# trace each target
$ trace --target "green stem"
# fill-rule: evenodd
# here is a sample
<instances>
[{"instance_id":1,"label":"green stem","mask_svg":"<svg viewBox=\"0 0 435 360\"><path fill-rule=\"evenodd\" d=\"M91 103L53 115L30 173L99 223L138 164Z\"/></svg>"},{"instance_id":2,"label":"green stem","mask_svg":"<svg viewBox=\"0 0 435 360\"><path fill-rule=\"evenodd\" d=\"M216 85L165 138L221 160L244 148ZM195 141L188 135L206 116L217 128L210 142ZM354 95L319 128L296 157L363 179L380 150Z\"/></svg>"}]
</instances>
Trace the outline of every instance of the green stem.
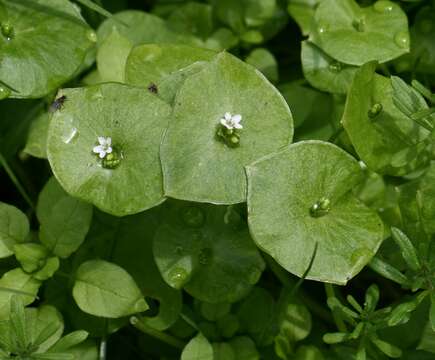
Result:
<instances>
[{"instance_id":1,"label":"green stem","mask_svg":"<svg viewBox=\"0 0 435 360\"><path fill-rule=\"evenodd\" d=\"M134 316L130 318L130 323L139 330L144 333L150 336L160 340L165 343L176 348L181 350L185 348L185 343L177 338L163 332L157 330L147 325L137 317Z\"/></svg>"},{"instance_id":2,"label":"green stem","mask_svg":"<svg viewBox=\"0 0 435 360\"><path fill-rule=\"evenodd\" d=\"M0 152L0 165L2 165L11 180L22 196L34 212L35 206L33 202L22 185L21 184L11 168L10 167L3 155Z\"/></svg>"},{"instance_id":3,"label":"green stem","mask_svg":"<svg viewBox=\"0 0 435 360\"><path fill-rule=\"evenodd\" d=\"M106 360L107 352L107 338L105 337L104 336L101 340L99 350L99 360Z\"/></svg>"},{"instance_id":4,"label":"green stem","mask_svg":"<svg viewBox=\"0 0 435 360\"><path fill-rule=\"evenodd\" d=\"M347 332L347 328L342 317L336 312L332 311L334 321L339 331L342 332L346 333ZM335 294L334 289L332 284L325 283L325 291L328 299L331 297L335 297Z\"/></svg>"},{"instance_id":5,"label":"green stem","mask_svg":"<svg viewBox=\"0 0 435 360\"><path fill-rule=\"evenodd\" d=\"M329 311L306 294L305 294L301 288L298 291L299 296L311 312L316 315L327 323L334 324L334 321ZM283 285L292 288L296 285L296 281L290 278L286 270L277 264L269 255L265 255L264 257L270 269Z\"/></svg>"}]
</instances>

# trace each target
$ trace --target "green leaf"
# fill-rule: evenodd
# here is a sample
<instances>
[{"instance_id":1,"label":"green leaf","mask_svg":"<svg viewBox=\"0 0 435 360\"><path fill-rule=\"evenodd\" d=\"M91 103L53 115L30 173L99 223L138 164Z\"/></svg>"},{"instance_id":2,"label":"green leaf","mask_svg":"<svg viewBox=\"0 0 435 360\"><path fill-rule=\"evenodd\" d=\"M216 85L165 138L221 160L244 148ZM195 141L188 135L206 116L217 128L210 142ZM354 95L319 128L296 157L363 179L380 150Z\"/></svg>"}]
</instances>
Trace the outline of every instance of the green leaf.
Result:
<instances>
[{"instance_id":1,"label":"green leaf","mask_svg":"<svg viewBox=\"0 0 435 360\"><path fill-rule=\"evenodd\" d=\"M181 360L214 360L213 349L211 345L205 337L200 333L190 341L183 350L181 357Z\"/></svg>"},{"instance_id":2,"label":"green leaf","mask_svg":"<svg viewBox=\"0 0 435 360\"><path fill-rule=\"evenodd\" d=\"M22 269L17 268L4 273L0 280L0 319L3 319L9 316L11 297L19 295L22 299L24 305L28 305L34 301L39 288L41 284L41 282L35 279L30 275L24 273Z\"/></svg>"},{"instance_id":3,"label":"green leaf","mask_svg":"<svg viewBox=\"0 0 435 360\"><path fill-rule=\"evenodd\" d=\"M47 247L52 253L62 258L66 258L76 251L83 242L91 224L92 214L92 206L68 195L61 187L53 176L47 183L41 192L38 203L37 213L40 224L40 231L39 235L41 243ZM42 210L45 214L41 215Z\"/></svg>"},{"instance_id":4,"label":"green leaf","mask_svg":"<svg viewBox=\"0 0 435 360\"><path fill-rule=\"evenodd\" d=\"M311 345L303 345L298 348L296 352L294 360L324 360L324 356L323 356L321 351L316 347Z\"/></svg>"},{"instance_id":5,"label":"green leaf","mask_svg":"<svg viewBox=\"0 0 435 360\"><path fill-rule=\"evenodd\" d=\"M309 39L318 46L330 56L344 64L361 65L370 61L386 62L409 52L410 46L407 17L399 5L392 2L378 2L371 6L361 7L353 0L323 0L316 9L314 23Z\"/></svg>"},{"instance_id":6,"label":"green leaf","mask_svg":"<svg viewBox=\"0 0 435 360\"><path fill-rule=\"evenodd\" d=\"M97 67L101 82L107 82L111 81L118 82L124 82L125 74L125 69L127 58L133 46L132 42L127 38L121 35L118 31L116 27L114 27L111 32L104 40L98 48L97 57Z\"/></svg>"},{"instance_id":7,"label":"green leaf","mask_svg":"<svg viewBox=\"0 0 435 360\"><path fill-rule=\"evenodd\" d=\"M404 259L411 270L416 271L420 270L421 266L420 262L418 258L416 250L413 245L409 238L398 228L392 227L391 231L393 239L400 248Z\"/></svg>"},{"instance_id":8,"label":"green leaf","mask_svg":"<svg viewBox=\"0 0 435 360\"><path fill-rule=\"evenodd\" d=\"M230 344L226 343L214 343L212 344L213 350L213 359L216 360L236 360L236 355L233 349Z\"/></svg>"},{"instance_id":9,"label":"green leaf","mask_svg":"<svg viewBox=\"0 0 435 360\"><path fill-rule=\"evenodd\" d=\"M269 345L274 341L274 337L279 333L276 310L276 304L271 294L267 291L259 287L255 287L249 295L243 300L237 312L240 324L240 333L247 333L255 341L258 346L265 346Z\"/></svg>"},{"instance_id":10,"label":"green leaf","mask_svg":"<svg viewBox=\"0 0 435 360\"><path fill-rule=\"evenodd\" d=\"M201 314L205 319L211 321L215 321L223 317L229 313L231 309L231 304L229 303L224 302L220 303L212 303L202 302L200 306Z\"/></svg>"},{"instance_id":11,"label":"green leaf","mask_svg":"<svg viewBox=\"0 0 435 360\"><path fill-rule=\"evenodd\" d=\"M307 141L294 144L282 151L263 158L247 167L248 183L248 217L251 233L258 246L270 255L287 270L301 277L310 262L315 244L318 243L318 251L311 270L306 278L340 284L344 284L359 272L370 260L376 252L383 239L383 225L376 213L364 205L353 195L352 190L362 179L362 171L357 161L338 147L328 143L317 141Z\"/></svg>"},{"instance_id":12,"label":"green leaf","mask_svg":"<svg viewBox=\"0 0 435 360\"><path fill-rule=\"evenodd\" d=\"M281 316L280 323L280 333L282 334L292 343L300 341L306 338L310 334L312 326L312 320L311 315L307 308L303 304L289 303L285 308L284 312Z\"/></svg>"},{"instance_id":13,"label":"green leaf","mask_svg":"<svg viewBox=\"0 0 435 360\"><path fill-rule=\"evenodd\" d=\"M95 34L90 27L86 24L75 6L67 0L40 0L34 1L26 0L2 1L0 15L0 23L11 25L10 41L2 35L0 43L0 49L2 66L0 68L0 81L10 86L12 90L11 97L22 98L34 98L41 97L56 89L62 84L73 77L83 62L88 51L94 45Z\"/></svg>"},{"instance_id":14,"label":"green leaf","mask_svg":"<svg viewBox=\"0 0 435 360\"><path fill-rule=\"evenodd\" d=\"M186 77L199 71L205 66L205 62L209 61L217 54L213 51L184 45L156 44L147 44L138 46L133 49L128 57L125 71L126 83L145 87L150 91L155 93L167 102L172 103L176 93L183 83ZM154 84L154 91L152 88Z\"/></svg>"},{"instance_id":15,"label":"green leaf","mask_svg":"<svg viewBox=\"0 0 435 360\"><path fill-rule=\"evenodd\" d=\"M303 41L302 44L301 59L305 78L309 81L311 85L323 91L339 94L346 94L350 87L353 78L357 69L357 67L347 65L339 62L329 56L314 44L308 41Z\"/></svg>"},{"instance_id":16,"label":"green leaf","mask_svg":"<svg viewBox=\"0 0 435 360\"><path fill-rule=\"evenodd\" d=\"M369 62L359 69L355 76L347 98L346 105L342 120L345 129L357 153L370 169L382 174L395 175L403 175L415 170L427 164L430 159L431 143L430 132L422 128L396 108L393 101L393 90L390 80L374 73L376 65Z\"/></svg>"},{"instance_id":17,"label":"green leaf","mask_svg":"<svg viewBox=\"0 0 435 360\"><path fill-rule=\"evenodd\" d=\"M158 17L141 11L133 10L126 10L113 15L113 17L105 20L100 26L97 33L99 46L103 43L108 36L116 29L121 36L127 38L134 45L149 43L170 43L193 44L198 43L197 39L190 35L179 33L173 30L167 25L165 21Z\"/></svg>"},{"instance_id":18,"label":"green leaf","mask_svg":"<svg viewBox=\"0 0 435 360\"><path fill-rule=\"evenodd\" d=\"M408 278L404 275L398 270L394 267L378 257L374 257L369 264L370 268L382 276L399 284L403 285L407 285L409 282Z\"/></svg>"},{"instance_id":19,"label":"green leaf","mask_svg":"<svg viewBox=\"0 0 435 360\"><path fill-rule=\"evenodd\" d=\"M52 352L61 352L67 350L68 350L72 347L76 346L81 343L85 341L88 337L89 333L85 331L81 330L77 330L77 331L72 332L58 340L50 349L49 351Z\"/></svg>"},{"instance_id":20,"label":"green leaf","mask_svg":"<svg viewBox=\"0 0 435 360\"><path fill-rule=\"evenodd\" d=\"M173 117L165 134L161 149L161 155L164 177L165 195L179 199L220 204L232 204L246 201L246 178L243 167L262 156L289 144L292 140L293 126L291 114L285 101L275 88L256 70L226 53L221 53L200 72L187 78L176 96ZM240 146L232 147L217 137L219 121L227 112L241 115L243 128L240 132Z\"/></svg>"},{"instance_id":21,"label":"green leaf","mask_svg":"<svg viewBox=\"0 0 435 360\"><path fill-rule=\"evenodd\" d=\"M230 344L233 350L237 360L260 360L260 355L256 348L255 344L249 337L243 336L233 338L230 342Z\"/></svg>"},{"instance_id":22,"label":"green leaf","mask_svg":"<svg viewBox=\"0 0 435 360\"><path fill-rule=\"evenodd\" d=\"M29 233L29 222L25 214L13 206L0 202L0 258L4 258L12 255L15 244L23 243L26 239Z\"/></svg>"},{"instance_id":23,"label":"green leaf","mask_svg":"<svg viewBox=\"0 0 435 360\"><path fill-rule=\"evenodd\" d=\"M430 307L429 320L433 331L434 330L435 332L435 292L432 290L430 294L430 300L431 302Z\"/></svg>"},{"instance_id":24,"label":"green leaf","mask_svg":"<svg viewBox=\"0 0 435 360\"><path fill-rule=\"evenodd\" d=\"M402 351L398 348L392 344L391 344L380 339L375 337L376 338L371 338L371 341L375 344L377 348L383 352L383 353L392 358L400 358L402 355Z\"/></svg>"},{"instance_id":25,"label":"green leaf","mask_svg":"<svg viewBox=\"0 0 435 360\"><path fill-rule=\"evenodd\" d=\"M32 343L38 346L38 352L45 352L55 344L61 337L64 330L64 325L62 316L58 310L54 306L48 305L44 305L37 308L30 308L26 309L27 314L32 314L28 317L34 320L28 322L27 326L31 331L33 336Z\"/></svg>"},{"instance_id":26,"label":"green leaf","mask_svg":"<svg viewBox=\"0 0 435 360\"><path fill-rule=\"evenodd\" d=\"M167 125L170 108L167 104L152 94L139 88L111 83L88 87L63 90L61 94L67 97L63 109L54 114L50 125L48 143L48 156L53 172L65 190L73 196L93 204L106 212L119 216L136 213L157 205L163 201L161 168L159 156L159 150L162 134ZM113 153L101 160L92 150L98 143L98 137L111 138Z\"/></svg>"},{"instance_id":27,"label":"green leaf","mask_svg":"<svg viewBox=\"0 0 435 360\"><path fill-rule=\"evenodd\" d=\"M316 6L322 1L320 0L288 0L289 3L287 8L288 12L292 18L296 21L301 30L303 35L305 36L309 35L314 18L315 10Z\"/></svg>"},{"instance_id":28,"label":"green leaf","mask_svg":"<svg viewBox=\"0 0 435 360\"><path fill-rule=\"evenodd\" d=\"M19 296L15 295L11 298L10 320L11 328L15 338L18 348L25 349L29 343L29 339L27 338L26 323L25 309L24 304L22 300Z\"/></svg>"},{"instance_id":29,"label":"green leaf","mask_svg":"<svg viewBox=\"0 0 435 360\"><path fill-rule=\"evenodd\" d=\"M24 244L18 244L14 246L14 252L17 259L25 272L29 273L35 272L45 265L45 261L46 261L49 255L48 249L44 246L40 244L34 243L28 243Z\"/></svg>"},{"instance_id":30,"label":"green leaf","mask_svg":"<svg viewBox=\"0 0 435 360\"><path fill-rule=\"evenodd\" d=\"M435 354L435 330L433 330L430 321L429 321L424 328L424 330L417 348L418 350L422 350Z\"/></svg>"},{"instance_id":31,"label":"green leaf","mask_svg":"<svg viewBox=\"0 0 435 360\"><path fill-rule=\"evenodd\" d=\"M33 120L30 126L25 147L23 151L32 156L39 158L46 159L47 157L46 149L47 145L47 140L49 124L49 116L47 111L43 111Z\"/></svg>"},{"instance_id":32,"label":"green leaf","mask_svg":"<svg viewBox=\"0 0 435 360\"><path fill-rule=\"evenodd\" d=\"M117 318L139 313L147 310L148 306L140 290L131 276L122 268L115 264L101 260L91 260L82 264L77 271L75 283L73 289L73 296L77 304L82 311L97 316L111 318Z\"/></svg>"},{"instance_id":33,"label":"green leaf","mask_svg":"<svg viewBox=\"0 0 435 360\"><path fill-rule=\"evenodd\" d=\"M278 64L276 59L270 51L265 48L257 48L251 51L245 60L247 63L253 66L263 73L263 75L267 78L272 82L277 82L279 77L278 72Z\"/></svg>"},{"instance_id":34,"label":"green leaf","mask_svg":"<svg viewBox=\"0 0 435 360\"><path fill-rule=\"evenodd\" d=\"M100 257L110 259L123 268L132 276L139 287L147 297L154 299L159 303L158 310L139 319L146 325L160 331L167 330L179 317L182 305L181 292L170 287L163 279L156 264L153 254L153 240L157 225L156 218L157 208L155 212L151 210L134 216L115 218L102 213L98 213L87 240L81 250L86 253L85 260Z\"/></svg>"},{"instance_id":35,"label":"green leaf","mask_svg":"<svg viewBox=\"0 0 435 360\"><path fill-rule=\"evenodd\" d=\"M162 225L158 228L154 242L154 254L156 262L163 277L168 284L177 289L183 288L194 297L207 302L235 302L247 294L251 288L259 279L264 268L264 263L251 239L247 228L240 219L231 220L231 208L224 206L219 206L171 201L167 203L161 214Z\"/></svg>"}]
</instances>

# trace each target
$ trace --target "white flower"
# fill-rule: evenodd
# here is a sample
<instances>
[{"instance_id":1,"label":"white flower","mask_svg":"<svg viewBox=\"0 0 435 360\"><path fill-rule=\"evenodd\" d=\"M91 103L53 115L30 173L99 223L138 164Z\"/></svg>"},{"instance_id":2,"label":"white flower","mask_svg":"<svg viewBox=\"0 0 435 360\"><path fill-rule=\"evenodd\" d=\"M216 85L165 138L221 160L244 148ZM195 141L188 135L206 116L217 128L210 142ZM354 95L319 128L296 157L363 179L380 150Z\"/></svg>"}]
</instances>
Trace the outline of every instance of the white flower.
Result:
<instances>
[{"instance_id":1,"label":"white flower","mask_svg":"<svg viewBox=\"0 0 435 360\"><path fill-rule=\"evenodd\" d=\"M242 117L240 114L232 115L228 112L226 113L225 113L223 118L220 119L220 123L228 129L241 129L244 127L240 124Z\"/></svg>"},{"instance_id":2,"label":"white flower","mask_svg":"<svg viewBox=\"0 0 435 360\"><path fill-rule=\"evenodd\" d=\"M98 145L93 148L93 152L100 155L98 156L102 159L108 154L112 152L111 142L111 138L110 137L104 138L106 137L98 137L98 141L100 145Z\"/></svg>"}]
</instances>

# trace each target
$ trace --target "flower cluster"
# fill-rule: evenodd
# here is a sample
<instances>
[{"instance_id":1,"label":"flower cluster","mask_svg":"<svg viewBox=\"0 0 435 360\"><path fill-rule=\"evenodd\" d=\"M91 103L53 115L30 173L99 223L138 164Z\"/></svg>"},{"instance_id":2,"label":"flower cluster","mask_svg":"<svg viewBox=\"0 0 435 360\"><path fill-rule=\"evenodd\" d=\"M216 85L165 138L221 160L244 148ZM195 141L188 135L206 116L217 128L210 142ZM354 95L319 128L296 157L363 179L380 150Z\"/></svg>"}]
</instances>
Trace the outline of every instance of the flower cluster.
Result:
<instances>
[{"instance_id":1,"label":"flower cluster","mask_svg":"<svg viewBox=\"0 0 435 360\"><path fill-rule=\"evenodd\" d=\"M220 140L224 141L227 146L231 147L235 147L239 145L240 141L240 130L244 128L241 123L242 115L238 114L233 115L227 111L221 119L220 118L219 124L216 135Z\"/></svg>"}]
</instances>

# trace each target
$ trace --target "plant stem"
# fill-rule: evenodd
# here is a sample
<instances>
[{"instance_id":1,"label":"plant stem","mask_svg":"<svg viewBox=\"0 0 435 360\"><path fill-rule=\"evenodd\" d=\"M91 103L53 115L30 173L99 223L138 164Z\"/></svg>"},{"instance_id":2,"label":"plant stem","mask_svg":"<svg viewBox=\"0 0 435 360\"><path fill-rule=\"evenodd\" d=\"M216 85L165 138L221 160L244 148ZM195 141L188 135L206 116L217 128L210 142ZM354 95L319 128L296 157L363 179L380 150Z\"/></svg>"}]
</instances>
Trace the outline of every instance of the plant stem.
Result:
<instances>
[{"instance_id":1,"label":"plant stem","mask_svg":"<svg viewBox=\"0 0 435 360\"><path fill-rule=\"evenodd\" d=\"M337 327L340 332L347 332L347 328L341 316L336 312L332 311L334 321ZM335 294L334 289L332 284L325 283L325 291L328 299L331 297L335 297Z\"/></svg>"},{"instance_id":2,"label":"plant stem","mask_svg":"<svg viewBox=\"0 0 435 360\"><path fill-rule=\"evenodd\" d=\"M185 343L177 338L163 332L157 330L145 324L138 318L134 316L130 318L130 323L135 327L142 332L146 334L162 341L176 348L181 350L185 347Z\"/></svg>"},{"instance_id":3,"label":"plant stem","mask_svg":"<svg viewBox=\"0 0 435 360\"><path fill-rule=\"evenodd\" d=\"M99 360L106 360L107 352L107 338L105 337L104 336L101 340L99 350Z\"/></svg>"},{"instance_id":4,"label":"plant stem","mask_svg":"<svg viewBox=\"0 0 435 360\"><path fill-rule=\"evenodd\" d=\"M3 155L0 152L0 165L2 165L11 180L14 184L17 189L33 211L35 210L35 206L33 202L22 185L21 184L11 168L10 167Z\"/></svg>"}]
</instances>

